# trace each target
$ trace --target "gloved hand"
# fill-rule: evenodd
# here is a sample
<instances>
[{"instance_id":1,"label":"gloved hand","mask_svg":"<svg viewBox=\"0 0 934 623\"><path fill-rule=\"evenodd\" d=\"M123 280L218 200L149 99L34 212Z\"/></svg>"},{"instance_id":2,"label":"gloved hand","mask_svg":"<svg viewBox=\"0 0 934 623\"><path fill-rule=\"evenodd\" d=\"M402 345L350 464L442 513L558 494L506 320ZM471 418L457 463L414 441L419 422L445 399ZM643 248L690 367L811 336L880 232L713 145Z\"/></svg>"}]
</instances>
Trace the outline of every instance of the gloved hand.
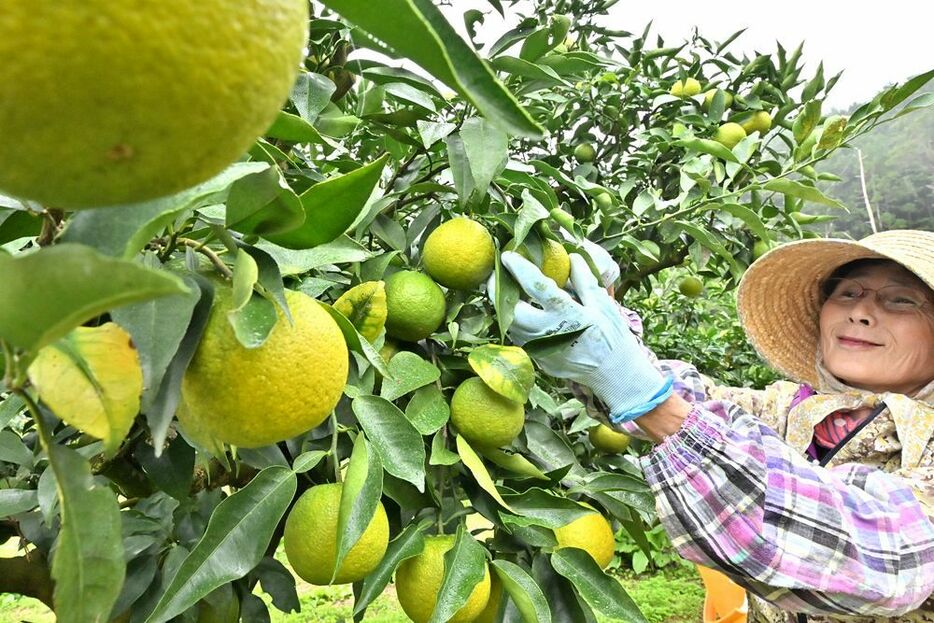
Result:
<instances>
[{"instance_id":1,"label":"gloved hand","mask_svg":"<svg viewBox=\"0 0 934 623\"><path fill-rule=\"evenodd\" d=\"M516 304L514 321L508 332L514 343L521 346L533 339L587 327L567 349L533 357L545 372L555 377L569 379L591 388L610 410L609 418L611 423L630 421L652 410L672 394L672 379L664 377L647 357L612 299L597 281L583 257L578 254L571 254L571 282L580 302L559 287L533 264L514 252L504 252L501 257L502 262L526 293L541 309L522 301Z\"/></svg>"},{"instance_id":2,"label":"gloved hand","mask_svg":"<svg viewBox=\"0 0 934 623\"><path fill-rule=\"evenodd\" d=\"M620 269L618 264L614 258L601 246L585 238L583 238L580 244L593 261L595 266L600 274L600 280L603 286L607 288L614 284L620 275ZM564 239L570 242L576 242L575 238L563 228L560 228L560 232Z\"/></svg>"}]
</instances>

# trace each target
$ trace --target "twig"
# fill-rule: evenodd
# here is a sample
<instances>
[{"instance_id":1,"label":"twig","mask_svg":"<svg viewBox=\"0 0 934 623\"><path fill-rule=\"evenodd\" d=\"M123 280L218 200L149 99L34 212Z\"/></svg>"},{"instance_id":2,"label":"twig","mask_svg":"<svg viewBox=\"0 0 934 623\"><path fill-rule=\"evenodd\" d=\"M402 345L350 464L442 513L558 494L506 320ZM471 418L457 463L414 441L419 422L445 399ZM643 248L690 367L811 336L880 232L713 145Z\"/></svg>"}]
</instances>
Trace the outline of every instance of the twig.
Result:
<instances>
[{"instance_id":1,"label":"twig","mask_svg":"<svg viewBox=\"0 0 934 623\"><path fill-rule=\"evenodd\" d=\"M861 149L856 148L860 171L860 178L863 196L869 219L871 228L873 233L877 233L878 229L870 203L866 183L865 173Z\"/></svg>"},{"instance_id":2,"label":"twig","mask_svg":"<svg viewBox=\"0 0 934 623\"><path fill-rule=\"evenodd\" d=\"M187 238L179 238L178 242L199 252L208 257L218 270L229 279L232 279L233 274L229 267L227 267L217 254L201 242Z\"/></svg>"}]
</instances>

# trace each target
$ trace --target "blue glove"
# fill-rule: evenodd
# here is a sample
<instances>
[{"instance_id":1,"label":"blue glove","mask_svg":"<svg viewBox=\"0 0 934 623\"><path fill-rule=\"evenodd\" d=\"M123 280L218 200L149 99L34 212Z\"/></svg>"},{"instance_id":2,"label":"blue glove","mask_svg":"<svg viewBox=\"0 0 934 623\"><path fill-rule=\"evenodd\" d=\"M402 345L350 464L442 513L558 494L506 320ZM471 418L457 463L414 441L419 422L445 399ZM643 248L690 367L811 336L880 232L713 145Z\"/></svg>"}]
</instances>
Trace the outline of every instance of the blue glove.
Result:
<instances>
[{"instance_id":1,"label":"blue glove","mask_svg":"<svg viewBox=\"0 0 934 623\"><path fill-rule=\"evenodd\" d=\"M613 300L597 281L586 262L579 254L571 254L571 282L580 302L559 287L533 264L514 252L504 252L501 257L502 262L526 293L540 308L522 301L516 304L514 321L508 332L513 342L521 346L533 339L587 327L565 351L533 356L543 371L555 377L569 379L591 388L595 395L609 407L609 422L616 424L632 420L652 410L671 395L673 380L662 375L648 358Z\"/></svg>"},{"instance_id":2,"label":"blue glove","mask_svg":"<svg viewBox=\"0 0 934 623\"><path fill-rule=\"evenodd\" d=\"M602 247L586 238L582 238L580 244L590 257L600 274L600 280L604 287L609 287L614 284L620 276L620 269L618 264L614 258ZM573 243L577 242L576 238L567 232L564 228L560 228L560 232L564 239Z\"/></svg>"}]
</instances>

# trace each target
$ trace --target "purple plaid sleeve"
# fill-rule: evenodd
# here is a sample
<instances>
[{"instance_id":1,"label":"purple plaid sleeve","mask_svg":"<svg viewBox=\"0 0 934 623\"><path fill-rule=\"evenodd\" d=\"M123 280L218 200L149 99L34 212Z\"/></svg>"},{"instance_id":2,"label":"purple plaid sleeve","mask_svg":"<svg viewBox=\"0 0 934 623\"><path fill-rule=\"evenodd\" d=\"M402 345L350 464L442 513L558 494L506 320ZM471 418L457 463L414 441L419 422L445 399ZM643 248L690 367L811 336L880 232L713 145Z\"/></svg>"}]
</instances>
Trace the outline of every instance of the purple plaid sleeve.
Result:
<instances>
[{"instance_id":1,"label":"purple plaid sleeve","mask_svg":"<svg viewBox=\"0 0 934 623\"><path fill-rule=\"evenodd\" d=\"M863 616L897 616L918 608L934 591L934 526L904 480L877 469L855 464L823 469L794 452L772 429L737 406L727 401L696 402L680 431L667 439L641 461L655 497L658 513L676 549L687 559L722 570L748 589L789 612Z\"/></svg>"}]
</instances>

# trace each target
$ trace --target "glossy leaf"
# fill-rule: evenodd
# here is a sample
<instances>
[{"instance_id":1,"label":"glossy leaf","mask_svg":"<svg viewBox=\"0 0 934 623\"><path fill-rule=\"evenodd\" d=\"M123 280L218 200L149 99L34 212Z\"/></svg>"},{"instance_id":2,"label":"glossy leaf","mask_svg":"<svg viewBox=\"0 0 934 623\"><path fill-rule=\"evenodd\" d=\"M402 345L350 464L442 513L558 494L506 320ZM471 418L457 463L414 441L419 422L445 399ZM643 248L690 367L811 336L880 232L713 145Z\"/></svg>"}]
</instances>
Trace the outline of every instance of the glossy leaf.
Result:
<instances>
[{"instance_id":1,"label":"glossy leaf","mask_svg":"<svg viewBox=\"0 0 934 623\"><path fill-rule=\"evenodd\" d=\"M259 563L268 545L274 530L294 497L297 485L296 475L287 467L275 466L262 470L249 484L221 502L213 512L203 537L187 557L162 595L155 609L145 621L151 623L167 621L183 612L217 587L243 576Z\"/></svg>"},{"instance_id":2,"label":"glossy leaf","mask_svg":"<svg viewBox=\"0 0 934 623\"><path fill-rule=\"evenodd\" d=\"M647 620L617 579L605 574L589 554L583 550L575 548L562 548L552 554L551 561L555 571L572 582L586 602L597 611L615 620L634 623L647 623Z\"/></svg>"},{"instance_id":3,"label":"glossy leaf","mask_svg":"<svg viewBox=\"0 0 934 623\"><path fill-rule=\"evenodd\" d=\"M505 165L508 158L508 136L502 130L482 118L472 118L464 121L459 132L469 164L474 183L474 191L482 194L486 193L489 184Z\"/></svg>"},{"instance_id":4,"label":"glossy leaf","mask_svg":"<svg viewBox=\"0 0 934 623\"><path fill-rule=\"evenodd\" d=\"M400 409L384 398L370 395L356 397L352 403L352 409L372 446L376 448L385 471L414 485L420 492L424 491L425 481L425 449L421 435L407 419Z\"/></svg>"},{"instance_id":5,"label":"glossy leaf","mask_svg":"<svg viewBox=\"0 0 934 623\"><path fill-rule=\"evenodd\" d=\"M458 453L461 459L481 488L494 498L499 504L508 510L513 510L500 494L496 487L494 482L480 457L462 436L456 437L456 445Z\"/></svg>"},{"instance_id":6,"label":"glossy leaf","mask_svg":"<svg viewBox=\"0 0 934 623\"><path fill-rule=\"evenodd\" d=\"M320 112L324 110L330 102L330 99L336 88L333 82L325 76L320 74L308 72L299 75L293 87L289 97L290 101L294 104L301 118L310 123L314 122Z\"/></svg>"},{"instance_id":7,"label":"glossy leaf","mask_svg":"<svg viewBox=\"0 0 934 623\"><path fill-rule=\"evenodd\" d=\"M389 363L389 371L391 378L384 379L381 389L380 396L385 399L391 401L407 394L440 378L440 371L436 366L413 353L407 351L403 351L396 354Z\"/></svg>"},{"instance_id":8,"label":"glossy leaf","mask_svg":"<svg viewBox=\"0 0 934 623\"><path fill-rule=\"evenodd\" d=\"M520 475L526 477L543 480L549 480L547 476L537 467L530 461L520 454L515 453L511 454L496 448L481 448L480 451L483 456L498 466L502 468Z\"/></svg>"},{"instance_id":9,"label":"glossy leaf","mask_svg":"<svg viewBox=\"0 0 934 623\"><path fill-rule=\"evenodd\" d=\"M355 616L365 610L375 599L381 595L388 584L393 574L401 562L421 553L424 547L424 533L430 524L426 521L418 522L413 521L407 525L399 535L389 543L386 553L376 569L364 579L360 593L355 601L353 613Z\"/></svg>"},{"instance_id":10,"label":"glossy leaf","mask_svg":"<svg viewBox=\"0 0 934 623\"><path fill-rule=\"evenodd\" d=\"M349 320L340 312L329 305L319 302L323 309L328 312L338 325L342 332L349 349L366 357L367 361L377 369L384 377L384 382L387 377L392 377L389 369L377 350L360 334Z\"/></svg>"},{"instance_id":11,"label":"glossy leaf","mask_svg":"<svg viewBox=\"0 0 934 623\"><path fill-rule=\"evenodd\" d=\"M370 451L363 435L357 435L344 481L342 487L337 529L336 558L333 574L336 575L350 549L355 545L369 525L379 504L382 491L383 467L377 454Z\"/></svg>"},{"instance_id":12,"label":"glossy leaf","mask_svg":"<svg viewBox=\"0 0 934 623\"><path fill-rule=\"evenodd\" d=\"M287 232L301 225L305 217L300 200L284 179L277 166L247 176L237 181L231 186L226 204L227 208L225 215L228 228L246 234L266 235Z\"/></svg>"},{"instance_id":13,"label":"glossy leaf","mask_svg":"<svg viewBox=\"0 0 934 623\"><path fill-rule=\"evenodd\" d=\"M312 451L304 452L294 460L292 468L295 473L303 473L312 469L318 465L322 459L328 455L328 452L320 450L314 450Z\"/></svg>"},{"instance_id":14,"label":"glossy leaf","mask_svg":"<svg viewBox=\"0 0 934 623\"><path fill-rule=\"evenodd\" d=\"M502 346L494 344L487 344L471 351L468 357L468 361L471 367L483 380L485 384L499 394L515 402L524 403L528 400L529 393L535 382L535 375L533 366L530 358L522 348L514 346Z\"/></svg>"},{"instance_id":15,"label":"glossy leaf","mask_svg":"<svg viewBox=\"0 0 934 623\"><path fill-rule=\"evenodd\" d=\"M539 586L527 571L515 563L501 559L493 559L492 564L493 570L499 578L505 590L521 614L524 623L550 623L552 619L547 599Z\"/></svg>"},{"instance_id":16,"label":"glossy leaf","mask_svg":"<svg viewBox=\"0 0 934 623\"><path fill-rule=\"evenodd\" d=\"M311 249L294 250L267 243L260 242L257 246L272 257L276 261L283 276L297 275L325 265L366 261L374 254L347 236L341 236L330 242Z\"/></svg>"},{"instance_id":17,"label":"glossy leaf","mask_svg":"<svg viewBox=\"0 0 934 623\"><path fill-rule=\"evenodd\" d=\"M784 178L771 179L762 186L766 190L787 194L797 198L845 210L845 206L837 201L826 196L816 188L802 184L802 183Z\"/></svg>"},{"instance_id":18,"label":"glossy leaf","mask_svg":"<svg viewBox=\"0 0 934 623\"><path fill-rule=\"evenodd\" d=\"M428 623L443 623L450 620L466 603L475 586L482 581L488 572L485 548L478 543L461 525L458 530L453 547L444 554L444 576L437 597L436 605Z\"/></svg>"},{"instance_id":19,"label":"glossy leaf","mask_svg":"<svg viewBox=\"0 0 934 623\"><path fill-rule=\"evenodd\" d=\"M693 138L689 139L683 139L676 141L676 144L690 150L712 155L728 162L738 162L737 158L729 148L714 140L698 138Z\"/></svg>"},{"instance_id":20,"label":"glossy leaf","mask_svg":"<svg viewBox=\"0 0 934 623\"><path fill-rule=\"evenodd\" d=\"M434 384L429 384L415 391L405 408L405 416L422 435L430 435L442 428L448 421L450 414L450 407L442 392Z\"/></svg>"},{"instance_id":21,"label":"glossy leaf","mask_svg":"<svg viewBox=\"0 0 934 623\"><path fill-rule=\"evenodd\" d=\"M504 494L503 498L509 503L512 511L522 517L531 520L531 524L553 529L563 526L594 511L570 499L561 496L547 490L535 487L528 489L522 493L516 494Z\"/></svg>"},{"instance_id":22,"label":"glossy leaf","mask_svg":"<svg viewBox=\"0 0 934 623\"><path fill-rule=\"evenodd\" d=\"M38 494L36 490L18 489L0 489L0 518L4 518L31 510L39 505Z\"/></svg>"}]
</instances>

